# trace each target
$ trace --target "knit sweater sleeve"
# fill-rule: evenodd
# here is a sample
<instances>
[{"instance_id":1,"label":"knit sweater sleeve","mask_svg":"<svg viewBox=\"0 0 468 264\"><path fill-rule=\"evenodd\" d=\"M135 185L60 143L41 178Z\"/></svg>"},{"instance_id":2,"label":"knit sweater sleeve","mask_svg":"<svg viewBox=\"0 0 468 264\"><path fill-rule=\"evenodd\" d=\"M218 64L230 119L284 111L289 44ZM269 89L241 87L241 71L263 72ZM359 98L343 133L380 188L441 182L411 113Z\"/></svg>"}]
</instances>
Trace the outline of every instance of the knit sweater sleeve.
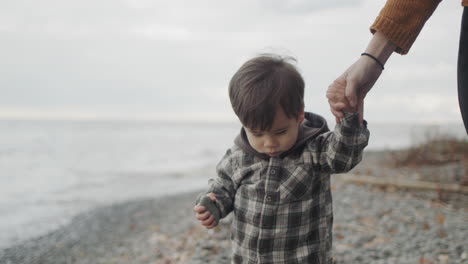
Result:
<instances>
[{"instance_id":1,"label":"knit sweater sleeve","mask_svg":"<svg viewBox=\"0 0 468 264\"><path fill-rule=\"evenodd\" d=\"M397 45L397 49L395 51L403 55L407 54L423 27L425 23L429 18L437 7L441 0L388 0L376 19L370 28L371 32L374 33L378 31L382 33L392 42Z\"/></svg>"}]
</instances>

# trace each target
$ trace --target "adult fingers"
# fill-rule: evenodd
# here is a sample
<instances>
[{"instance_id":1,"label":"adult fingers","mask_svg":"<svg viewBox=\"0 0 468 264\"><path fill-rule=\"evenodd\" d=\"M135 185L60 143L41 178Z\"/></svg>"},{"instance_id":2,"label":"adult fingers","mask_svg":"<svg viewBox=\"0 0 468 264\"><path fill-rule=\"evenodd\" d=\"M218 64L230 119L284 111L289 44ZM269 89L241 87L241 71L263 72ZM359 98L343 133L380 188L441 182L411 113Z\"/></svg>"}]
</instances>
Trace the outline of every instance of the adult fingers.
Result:
<instances>
[{"instance_id":1,"label":"adult fingers","mask_svg":"<svg viewBox=\"0 0 468 264\"><path fill-rule=\"evenodd\" d=\"M344 117L344 113L340 110L337 110L332 107L330 109L333 115L337 118L342 118Z\"/></svg>"},{"instance_id":2,"label":"adult fingers","mask_svg":"<svg viewBox=\"0 0 468 264\"><path fill-rule=\"evenodd\" d=\"M338 101L341 96L341 94L335 90L337 89L331 85L330 85L326 93L326 98L330 101Z\"/></svg>"},{"instance_id":3,"label":"adult fingers","mask_svg":"<svg viewBox=\"0 0 468 264\"><path fill-rule=\"evenodd\" d=\"M362 98L360 98L358 102L357 109L358 109L359 117L359 122L361 123L363 122L364 108L364 99Z\"/></svg>"},{"instance_id":4,"label":"adult fingers","mask_svg":"<svg viewBox=\"0 0 468 264\"><path fill-rule=\"evenodd\" d=\"M357 105L357 84L356 82L352 80L348 80L346 85L345 94L346 98L352 107L356 107Z\"/></svg>"},{"instance_id":5,"label":"adult fingers","mask_svg":"<svg viewBox=\"0 0 468 264\"><path fill-rule=\"evenodd\" d=\"M329 99L328 102L331 108L337 111L342 111L345 107L346 109L346 98L344 97L344 93L343 93L341 98L338 98L336 97L332 99Z\"/></svg>"},{"instance_id":6,"label":"adult fingers","mask_svg":"<svg viewBox=\"0 0 468 264\"><path fill-rule=\"evenodd\" d=\"M343 91L345 90L346 85L342 81L336 80L328 87L326 94L326 96L329 100L334 102L341 101L345 98Z\"/></svg>"},{"instance_id":7,"label":"adult fingers","mask_svg":"<svg viewBox=\"0 0 468 264\"><path fill-rule=\"evenodd\" d=\"M344 77L344 74L342 75L334 81L334 85L335 84L339 87L347 86L346 85L347 81L346 80Z\"/></svg>"},{"instance_id":8,"label":"adult fingers","mask_svg":"<svg viewBox=\"0 0 468 264\"><path fill-rule=\"evenodd\" d=\"M339 111L343 110L346 106L346 104L342 102L333 102L329 101L329 104L331 108L337 111Z\"/></svg>"}]
</instances>

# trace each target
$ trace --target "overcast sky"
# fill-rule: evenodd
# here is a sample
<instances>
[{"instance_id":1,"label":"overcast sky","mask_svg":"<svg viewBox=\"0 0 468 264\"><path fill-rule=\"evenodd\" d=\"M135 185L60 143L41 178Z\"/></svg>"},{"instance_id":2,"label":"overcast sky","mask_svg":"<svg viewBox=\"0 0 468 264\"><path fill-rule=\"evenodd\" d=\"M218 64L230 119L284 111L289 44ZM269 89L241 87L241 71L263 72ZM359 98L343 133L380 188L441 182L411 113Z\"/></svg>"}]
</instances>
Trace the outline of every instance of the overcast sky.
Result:
<instances>
[{"instance_id":1,"label":"overcast sky","mask_svg":"<svg viewBox=\"0 0 468 264\"><path fill-rule=\"evenodd\" d=\"M226 91L230 78L245 60L262 52L274 52L294 56L299 60L297 64L306 82L306 110L320 113L328 119L332 118L325 95L328 85L360 56L371 36L368 29L384 4L383 0L252 0L223 1L215 0L182 1L128 0L86 0L76 1L50 0L32 1L2 1L0 12L0 119L31 118L62 119L66 118L169 119L235 120ZM462 8L459 1L443 0L406 57L394 54L387 63L385 71L367 98L365 117L370 121L439 122L461 122L456 93L456 65Z\"/></svg>"}]
</instances>

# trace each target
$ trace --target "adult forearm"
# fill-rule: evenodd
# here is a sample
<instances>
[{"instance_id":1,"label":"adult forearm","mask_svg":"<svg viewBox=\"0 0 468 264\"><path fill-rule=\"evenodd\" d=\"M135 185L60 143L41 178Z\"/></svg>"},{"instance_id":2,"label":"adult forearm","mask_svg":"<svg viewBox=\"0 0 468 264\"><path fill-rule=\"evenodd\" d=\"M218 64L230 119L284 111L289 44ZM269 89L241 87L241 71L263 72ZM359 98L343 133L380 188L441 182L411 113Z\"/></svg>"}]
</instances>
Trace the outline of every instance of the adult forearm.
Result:
<instances>
[{"instance_id":1,"label":"adult forearm","mask_svg":"<svg viewBox=\"0 0 468 264\"><path fill-rule=\"evenodd\" d=\"M387 0L385 5L380 12L378 16L370 28L372 33L379 32L383 33L390 40L397 45L395 52L402 54L407 54L423 27L425 23L429 18L437 7L441 0Z\"/></svg>"},{"instance_id":2,"label":"adult forearm","mask_svg":"<svg viewBox=\"0 0 468 264\"><path fill-rule=\"evenodd\" d=\"M365 52L371 54L379 59L379 61L383 64L385 64L388 59L395 50L397 46L387 38L384 34L380 32L376 32L373 36L366 49Z\"/></svg>"}]
</instances>

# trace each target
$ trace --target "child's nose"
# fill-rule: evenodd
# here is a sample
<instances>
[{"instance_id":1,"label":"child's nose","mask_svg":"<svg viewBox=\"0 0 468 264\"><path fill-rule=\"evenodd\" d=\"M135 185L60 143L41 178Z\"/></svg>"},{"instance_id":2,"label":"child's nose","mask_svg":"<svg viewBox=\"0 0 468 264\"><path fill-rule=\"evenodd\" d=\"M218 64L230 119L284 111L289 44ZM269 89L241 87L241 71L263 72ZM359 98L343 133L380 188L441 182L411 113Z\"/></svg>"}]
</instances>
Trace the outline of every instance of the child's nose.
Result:
<instances>
[{"instance_id":1,"label":"child's nose","mask_svg":"<svg viewBox=\"0 0 468 264\"><path fill-rule=\"evenodd\" d=\"M271 137L266 137L264 144L265 147L269 148L276 147L278 146L278 142L275 138Z\"/></svg>"}]
</instances>

